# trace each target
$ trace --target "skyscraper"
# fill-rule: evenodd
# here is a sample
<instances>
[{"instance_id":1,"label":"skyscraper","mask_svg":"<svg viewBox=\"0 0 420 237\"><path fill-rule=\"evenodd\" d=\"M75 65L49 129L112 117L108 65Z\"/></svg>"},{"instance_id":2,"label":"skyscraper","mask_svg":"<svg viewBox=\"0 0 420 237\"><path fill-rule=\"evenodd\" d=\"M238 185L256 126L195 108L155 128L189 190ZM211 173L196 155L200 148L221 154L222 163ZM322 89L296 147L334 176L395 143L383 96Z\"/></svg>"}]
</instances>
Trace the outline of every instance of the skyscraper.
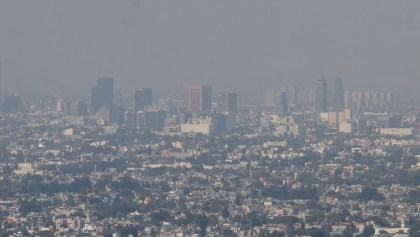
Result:
<instances>
[{"instance_id":1,"label":"skyscraper","mask_svg":"<svg viewBox=\"0 0 420 237\"><path fill-rule=\"evenodd\" d=\"M327 82L327 81L323 75L322 78L317 81L316 92L316 108L317 112L326 112L328 111L328 107L327 103L328 99Z\"/></svg>"},{"instance_id":2,"label":"skyscraper","mask_svg":"<svg viewBox=\"0 0 420 237\"><path fill-rule=\"evenodd\" d=\"M189 99L189 111L192 113L199 113L210 110L212 105L212 87L207 85L204 85L200 86L190 86L189 89L188 93Z\"/></svg>"},{"instance_id":3,"label":"skyscraper","mask_svg":"<svg viewBox=\"0 0 420 237\"><path fill-rule=\"evenodd\" d=\"M76 113L77 111L77 116L87 116L88 114L88 104L84 101L78 101L77 104L77 108Z\"/></svg>"},{"instance_id":4,"label":"skyscraper","mask_svg":"<svg viewBox=\"0 0 420 237\"><path fill-rule=\"evenodd\" d=\"M279 115L282 116L287 116L289 112L288 109L288 100L287 93L285 92L281 92L279 96L276 99L276 106L278 109Z\"/></svg>"},{"instance_id":5,"label":"skyscraper","mask_svg":"<svg viewBox=\"0 0 420 237\"><path fill-rule=\"evenodd\" d=\"M5 112L19 111L22 112L28 112L30 107L28 102L24 96L19 94L14 94L10 95L5 95L4 103L3 103L2 107L2 111Z\"/></svg>"},{"instance_id":6,"label":"skyscraper","mask_svg":"<svg viewBox=\"0 0 420 237\"><path fill-rule=\"evenodd\" d=\"M109 109L113 106L113 102L114 98L113 93L114 86L113 85L113 79L111 78L99 78L98 80L97 78L97 83L96 87L93 87L91 91L91 109L93 113L95 113L100 109L98 108L104 107Z\"/></svg>"},{"instance_id":7,"label":"skyscraper","mask_svg":"<svg viewBox=\"0 0 420 237\"><path fill-rule=\"evenodd\" d=\"M237 110L237 94L235 93L228 93L227 98L227 110L230 111L236 112Z\"/></svg>"},{"instance_id":8,"label":"skyscraper","mask_svg":"<svg viewBox=\"0 0 420 237\"><path fill-rule=\"evenodd\" d=\"M135 92L135 100L134 98L135 109L136 111L143 110L144 110L145 107L149 105L152 105L152 90L148 88L143 88L139 89L136 89Z\"/></svg>"},{"instance_id":9,"label":"skyscraper","mask_svg":"<svg viewBox=\"0 0 420 237\"><path fill-rule=\"evenodd\" d=\"M169 111L165 110L154 108L148 108L144 113L144 126L149 129L156 130L161 130L165 125L165 119L167 118L168 112Z\"/></svg>"},{"instance_id":10,"label":"skyscraper","mask_svg":"<svg viewBox=\"0 0 420 237\"><path fill-rule=\"evenodd\" d=\"M226 111L235 112L237 111L237 94L235 93L219 93L217 96L217 101L218 109L222 111Z\"/></svg>"},{"instance_id":11,"label":"skyscraper","mask_svg":"<svg viewBox=\"0 0 420 237\"><path fill-rule=\"evenodd\" d=\"M288 104L291 105L297 105L299 101L299 88L296 86L292 86L287 88Z\"/></svg>"},{"instance_id":12,"label":"skyscraper","mask_svg":"<svg viewBox=\"0 0 420 237\"><path fill-rule=\"evenodd\" d=\"M344 93L343 82L341 78L336 78L334 87L333 98L333 107L335 111L340 111L344 110L345 106L344 99Z\"/></svg>"},{"instance_id":13,"label":"skyscraper","mask_svg":"<svg viewBox=\"0 0 420 237\"><path fill-rule=\"evenodd\" d=\"M119 124L123 124L124 120L124 108L120 106L113 106L109 111L109 122Z\"/></svg>"},{"instance_id":14,"label":"skyscraper","mask_svg":"<svg viewBox=\"0 0 420 237\"><path fill-rule=\"evenodd\" d=\"M202 88L202 111L206 111L211 110L212 106L212 87L208 85L203 85Z\"/></svg>"}]
</instances>

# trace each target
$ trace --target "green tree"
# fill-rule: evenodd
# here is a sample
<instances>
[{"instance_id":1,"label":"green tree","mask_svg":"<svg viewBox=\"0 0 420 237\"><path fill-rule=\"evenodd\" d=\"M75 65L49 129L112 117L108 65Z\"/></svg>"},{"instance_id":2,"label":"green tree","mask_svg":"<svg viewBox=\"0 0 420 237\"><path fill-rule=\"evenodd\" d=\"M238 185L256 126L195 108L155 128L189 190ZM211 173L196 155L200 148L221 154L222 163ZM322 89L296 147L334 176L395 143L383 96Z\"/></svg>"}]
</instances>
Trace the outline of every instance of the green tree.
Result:
<instances>
[{"instance_id":1,"label":"green tree","mask_svg":"<svg viewBox=\"0 0 420 237\"><path fill-rule=\"evenodd\" d=\"M379 201L384 200L384 196L378 193L377 189L373 187L367 187L363 188L361 193L358 194L359 199L366 202L370 200L374 200Z\"/></svg>"},{"instance_id":2,"label":"green tree","mask_svg":"<svg viewBox=\"0 0 420 237\"><path fill-rule=\"evenodd\" d=\"M364 237L365 235L365 237L372 236L375 232L375 230L372 225L365 225L362 233Z\"/></svg>"}]
</instances>

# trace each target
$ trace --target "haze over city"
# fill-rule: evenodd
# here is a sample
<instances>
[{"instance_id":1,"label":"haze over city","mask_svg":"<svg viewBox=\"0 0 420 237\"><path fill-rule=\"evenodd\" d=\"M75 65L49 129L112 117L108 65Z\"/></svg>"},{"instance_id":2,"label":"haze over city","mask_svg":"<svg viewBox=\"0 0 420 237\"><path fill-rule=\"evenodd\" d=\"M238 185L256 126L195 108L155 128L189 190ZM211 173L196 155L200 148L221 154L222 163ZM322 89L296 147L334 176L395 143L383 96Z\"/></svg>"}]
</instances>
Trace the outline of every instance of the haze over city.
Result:
<instances>
[{"instance_id":1,"label":"haze over city","mask_svg":"<svg viewBox=\"0 0 420 237\"><path fill-rule=\"evenodd\" d=\"M420 40L420 1L365 0L343 1L328 0L310 1L263 1L243 0L221 1L99 0L46 1L1 0L0 5L0 59L2 63L2 91L53 93L60 92L88 91L98 77L111 77L115 79L115 86L121 90L137 87L168 88L185 91L189 84L211 84L214 88L247 91L295 85L312 88L323 73L331 83L337 77L342 77L347 89L367 88L400 91L416 91L420 86L420 48L418 44Z\"/></svg>"},{"instance_id":2,"label":"haze over city","mask_svg":"<svg viewBox=\"0 0 420 237\"><path fill-rule=\"evenodd\" d=\"M82 237L420 237L420 0L370 0L113 0L0 0L0 237L48 237L59 236Z\"/></svg>"}]
</instances>

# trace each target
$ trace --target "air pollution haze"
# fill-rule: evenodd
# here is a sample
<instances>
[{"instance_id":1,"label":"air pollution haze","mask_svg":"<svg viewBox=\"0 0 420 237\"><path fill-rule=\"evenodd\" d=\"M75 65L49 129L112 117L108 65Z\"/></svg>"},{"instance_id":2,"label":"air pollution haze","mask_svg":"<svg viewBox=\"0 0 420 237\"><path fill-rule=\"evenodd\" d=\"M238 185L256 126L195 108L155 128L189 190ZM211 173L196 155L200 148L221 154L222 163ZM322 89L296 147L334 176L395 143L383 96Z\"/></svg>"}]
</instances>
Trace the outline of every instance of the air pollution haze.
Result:
<instances>
[{"instance_id":1,"label":"air pollution haze","mask_svg":"<svg viewBox=\"0 0 420 237\"><path fill-rule=\"evenodd\" d=\"M39 0L34 1L14 0L1 0L0 5L0 57L3 66L2 79L3 91L25 91L54 92L66 90L88 90L99 77L113 77L117 88L126 89L136 87L169 88L183 90L190 84L212 84L216 89L230 88L237 91L262 90L274 87L293 85L313 87L323 73L331 81L336 77L342 77L348 89L368 88L390 89L398 91L413 90L420 87L420 48L418 44L420 40L420 1L366 0L338 1L334 0L302 1L289 0L285 1L223 0L207 1L186 0L172 1L148 0L83 0L61 1Z\"/></svg>"},{"instance_id":2,"label":"air pollution haze","mask_svg":"<svg viewBox=\"0 0 420 237\"><path fill-rule=\"evenodd\" d=\"M0 236L110 236L258 237L420 237L420 0L306 0L0 0Z\"/></svg>"}]
</instances>

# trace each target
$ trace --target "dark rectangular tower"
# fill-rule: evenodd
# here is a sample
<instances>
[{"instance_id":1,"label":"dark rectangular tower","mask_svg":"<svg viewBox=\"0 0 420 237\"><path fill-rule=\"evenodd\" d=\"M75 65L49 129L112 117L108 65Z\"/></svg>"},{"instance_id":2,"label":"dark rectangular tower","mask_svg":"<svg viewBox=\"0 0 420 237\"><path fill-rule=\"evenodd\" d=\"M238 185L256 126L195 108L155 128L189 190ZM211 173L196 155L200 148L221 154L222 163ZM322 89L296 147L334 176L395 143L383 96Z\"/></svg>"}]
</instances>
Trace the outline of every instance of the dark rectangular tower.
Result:
<instances>
[{"instance_id":1,"label":"dark rectangular tower","mask_svg":"<svg viewBox=\"0 0 420 237\"><path fill-rule=\"evenodd\" d=\"M113 79L111 78L101 78L97 79L97 85L91 89L91 109L93 113L95 113L100 109L98 108L104 107L110 109L113 105L114 96L113 94L114 90Z\"/></svg>"},{"instance_id":2,"label":"dark rectangular tower","mask_svg":"<svg viewBox=\"0 0 420 237\"><path fill-rule=\"evenodd\" d=\"M212 87L207 85L202 85L204 86L190 86L189 89L188 93L189 99L189 111L196 114L211 110L212 102Z\"/></svg>"},{"instance_id":3,"label":"dark rectangular tower","mask_svg":"<svg viewBox=\"0 0 420 237\"><path fill-rule=\"evenodd\" d=\"M317 81L316 92L316 108L317 112L328 112L328 106L327 102L328 100L327 81L324 76L319 80Z\"/></svg>"},{"instance_id":4,"label":"dark rectangular tower","mask_svg":"<svg viewBox=\"0 0 420 237\"><path fill-rule=\"evenodd\" d=\"M237 94L235 93L219 93L217 96L217 105L219 110L222 111L236 112L237 110Z\"/></svg>"},{"instance_id":5,"label":"dark rectangular tower","mask_svg":"<svg viewBox=\"0 0 420 237\"><path fill-rule=\"evenodd\" d=\"M288 100L287 93L282 91L278 97L276 97L276 106L278 109L279 115L282 116L287 116L289 114L288 105Z\"/></svg>"},{"instance_id":6,"label":"dark rectangular tower","mask_svg":"<svg viewBox=\"0 0 420 237\"><path fill-rule=\"evenodd\" d=\"M334 111L343 111L345 106L344 105L344 93L343 82L341 78L336 78L334 87L333 98L333 105Z\"/></svg>"},{"instance_id":7,"label":"dark rectangular tower","mask_svg":"<svg viewBox=\"0 0 420 237\"><path fill-rule=\"evenodd\" d=\"M142 88L140 89L136 89L135 92L135 101L134 99L135 109L136 111L143 110L144 110L146 106L152 105L152 90L148 88Z\"/></svg>"}]
</instances>

